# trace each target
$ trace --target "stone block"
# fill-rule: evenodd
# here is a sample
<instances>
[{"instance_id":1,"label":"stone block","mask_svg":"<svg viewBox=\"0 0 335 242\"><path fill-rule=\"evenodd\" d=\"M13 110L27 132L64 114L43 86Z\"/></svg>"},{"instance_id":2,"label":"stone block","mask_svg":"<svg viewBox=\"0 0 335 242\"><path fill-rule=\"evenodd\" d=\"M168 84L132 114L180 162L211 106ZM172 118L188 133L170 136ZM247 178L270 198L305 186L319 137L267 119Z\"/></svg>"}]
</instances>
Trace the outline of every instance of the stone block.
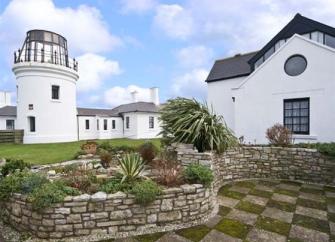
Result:
<instances>
[{"instance_id":1,"label":"stone block","mask_svg":"<svg viewBox=\"0 0 335 242\"><path fill-rule=\"evenodd\" d=\"M69 232L73 231L73 225L56 225L55 228L56 231L59 232Z\"/></svg>"},{"instance_id":2,"label":"stone block","mask_svg":"<svg viewBox=\"0 0 335 242\"><path fill-rule=\"evenodd\" d=\"M50 219L43 219L42 221L42 225L49 226L54 226L55 222L54 220Z\"/></svg>"},{"instance_id":3,"label":"stone block","mask_svg":"<svg viewBox=\"0 0 335 242\"><path fill-rule=\"evenodd\" d=\"M70 214L70 208L66 208L62 207L60 208L55 208L55 213L58 214Z\"/></svg>"},{"instance_id":4,"label":"stone block","mask_svg":"<svg viewBox=\"0 0 335 242\"><path fill-rule=\"evenodd\" d=\"M72 207L71 210L73 213L83 213L87 212L87 207L85 206L81 206L77 207Z\"/></svg>"},{"instance_id":5,"label":"stone block","mask_svg":"<svg viewBox=\"0 0 335 242\"><path fill-rule=\"evenodd\" d=\"M67 218L67 223L73 224L74 223L80 223L82 222L81 215L79 214L70 214Z\"/></svg>"},{"instance_id":6,"label":"stone block","mask_svg":"<svg viewBox=\"0 0 335 242\"><path fill-rule=\"evenodd\" d=\"M172 211L168 212L162 212L158 214L158 221L161 222L168 222L181 219L182 217L181 212L179 211Z\"/></svg>"},{"instance_id":7,"label":"stone block","mask_svg":"<svg viewBox=\"0 0 335 242\"><path fill-rule=\"evenodd\" d=\"M110 217L110 219L115 220L119 220L131 217L132 215L132 214L131 210L127 209L126 210L116 211L111 212Z\"/></svg>"},{"instance_id":8,"label":"stone block","mask_svg":"<svg viewBox=\"0 0 335 242\"><path fill-rule=\"evenodd\" d=\"M105 201L107 198L107 194L104 192L98 192L94 194L91 196L91 201L95 201L93 202L100 201Z\"/></svg>"},{"instance_id":9,"label":"stone block","mask_svg":"<svg viewBox=\"0 0 335 242\"><path fill-rule=\"evenodd\" d=\"M163 199L162 202L161 207L161 211L171 211L173 208L173 199Z\"/></svg>"},{"instance_id":10,"label":"stone block","mask_svg":"<svg viewBox=\"0 0 335 242\"><path fill-rule=\"evenodd\" d=\"M103 219L108 218L108 213L106 212L99 212L97 213L91 213L90 217L92 218L90 219Z\"/></svg>"}]
</instances>

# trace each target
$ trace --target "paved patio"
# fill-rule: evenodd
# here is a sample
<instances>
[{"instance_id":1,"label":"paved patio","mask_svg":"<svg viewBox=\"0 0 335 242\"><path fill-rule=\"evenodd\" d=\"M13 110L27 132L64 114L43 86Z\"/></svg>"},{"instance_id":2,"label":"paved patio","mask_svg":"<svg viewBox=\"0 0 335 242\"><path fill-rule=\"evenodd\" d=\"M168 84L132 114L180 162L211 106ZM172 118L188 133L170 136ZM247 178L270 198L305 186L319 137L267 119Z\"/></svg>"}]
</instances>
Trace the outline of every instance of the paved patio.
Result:
<instances>
[{"instance_id":1,"label":"paved patio","mask_svg":"<svg viewBox=\"0 0 335 242\"><path fill-rule=\"evenodd\" d=\"M290 241L294 242L301 241L321 242L326 241L335 241L335 187L302 184L297 182L281 181L252 180L232 183L221 188L218 197L220 208L219 214L203 225L170 233L163 233L115 241L130 241L187 242L191 241L216 242L222 241L233 242L251 241L264 242L272 241L275 242Z\"/></svg>"}]
</instances>

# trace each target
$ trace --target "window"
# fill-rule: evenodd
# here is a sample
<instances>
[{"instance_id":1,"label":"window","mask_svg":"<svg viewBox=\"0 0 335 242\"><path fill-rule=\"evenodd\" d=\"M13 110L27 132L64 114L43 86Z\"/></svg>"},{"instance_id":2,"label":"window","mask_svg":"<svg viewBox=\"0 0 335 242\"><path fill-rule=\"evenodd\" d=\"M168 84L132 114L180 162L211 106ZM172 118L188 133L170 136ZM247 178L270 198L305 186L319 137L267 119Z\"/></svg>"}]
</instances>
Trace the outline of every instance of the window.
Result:
<instances>
[{"instance_id":1,"label":"window","mask_svg":"<svg viewBox=\"0 0 335 242\"><path fill-rule=\"evenodd\" d=\"M284 126L288 128L295 134L309 134L309 123L310 111L309 98L303 98L299 99L288 99L284 100Z\"/></svg>"},{"instance_id":2,"label":"window","mask_svg":"<svg viewBox=\"0 0 335 242\"><path fill-rule=\"evenodd\" d=\"M275 52L275 48L273 47L271 47L264 55L264 59L266 60Z\"/></svg>"},{"instance_id":3,"label":"window","mask_svg":"<svg viewBox=\"0 0 335 242\"><path fill-rule=\"evenodd\" d=\"M89 120L85 120L85 126L86 130L89 130L90 128L90 124Z\"/></svg>"},{"instance_id":4,"label":"window","mask_svg":"<svg viewBox=\"0 0 335 242\"><path fill-rule=\"evenodd\" d=\"M114 120L112 120L112 129L116 129L116 121Z\"/></svg>"},{"instance_id":5,"label":"window","mask_svg":"<svg viewBox=\"0 0 335 242\"><path fill-rule=\"evenodd\" d=\"M104 119L104 130L107 130L108 126L108 120L106 119Z\"/></svg>"},{"instance_id":6,"label":"window","mask_svg":"<svg viewBox=\"0 0 335 242\"><path fill-rule=\"evenodd\" d=\"M34 108L33 104L29 104L28 107L29 110L33 110Z\"/></svg>"},{"instance_id":7,"label":"window","mask_svg":"<svg viewBox=\"0 0 335 242\"><path fill-rule=\"evenodd\" d=\"M126 129L129 129L130 125L130 119L128 115L126 118Z\"/></svg>"},{"instance_id":8,"label":"window","mask_svg":"<svg viewBox=\"0 0 335 242\"><path fill-rule=\"evenodd\" d=\"M305 57L301 55L294 55L290 57L289 57L285 63L284 68L286 73L291 76L297 76L303 73L305 70L307 66L307 61Z\"/></svg>"},{"instance_id":9,"label":"window","mask_svg":"<svg viewBox=\"0 0 335 242\"><path fill-rule=\"evenodd\" d=\"M100 126L99 123L99 119L97 119L97 129L98 131L100 127L98 126Z\"/></svg>"},{"instance_id":10,"label":"window","mask_svg":"<svg viewBox=\"0 0 335 242\"><path fill-rule=\"evenodd\" d=\"M14 120L6 120L6 130L14 130L15 126L14 128Z\"/></svg>"},{"instance_id":11,"label":"window","mask_svg":"<svg viewBox=\"0 0 335 242\"><path fill-rule=\"evenodd\" d=\"M330 47L335 48L335 37L331 36L326 34L325 37L325 45L329 46Z\"/></svg>"},{"instance_id":12,"label":"window","mask_svg":"<svg viewBox=\"0 0 335 242\"><path fill-rule=\"evenodd\" d=\"M263 65L264 60L263 59L263 55L261 58L257 60L255 64L255 68L258 68L262 63Z\"/></svg>"},{"instance_id":13,"label":"window","mask_svg":"<svg viewBox=\"0 0 335 242\"><path fill-rule=\"evenodd\" d=\"M28 117L29 127L30 132L35 132L36 130L36 128L35 117Z\"/></svg>"},{"instance_id":14,"label":"window","mask_svg":"<svg viewBox=\"0 0 335 242\"><path fill-rule=\"evenodd\" d=\"M52 99L57 100L59 99L59 91L60 87L55 85L52 85Z\"/></svg>"},{"instance_id":15,"label":"window","mask_svg":"<svg viewBox=\"0 0 335 242\"><path fill-rule=\"evenodd\" d=\"M149 116L149 129L153 129L154 127L154 117L153 116Z\"/></svg>"}]
</instances>

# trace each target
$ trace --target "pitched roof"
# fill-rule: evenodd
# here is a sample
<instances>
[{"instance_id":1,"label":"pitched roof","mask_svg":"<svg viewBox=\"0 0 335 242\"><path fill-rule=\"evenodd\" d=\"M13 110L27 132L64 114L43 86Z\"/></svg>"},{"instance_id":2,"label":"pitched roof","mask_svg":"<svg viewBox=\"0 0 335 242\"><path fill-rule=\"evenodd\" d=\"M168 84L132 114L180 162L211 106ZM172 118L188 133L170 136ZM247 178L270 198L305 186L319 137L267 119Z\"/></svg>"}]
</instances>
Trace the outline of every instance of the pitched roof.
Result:
<instances>
[{"instance_id":1,"label":"pitched roof","mask_svg":"<svg viewBox=\"0 0 335 242\"><path fill-rule=\"evenodd\" d=\"M282 39L284 39L289 38L295 34L302 34L309 33L315 31L320 31L327 34L334 36L335 36L335 28L305 17L301 15L299 13L295 15L295 17L276 35L255 55L247 62L253 67L255 62L267 52L271 47L275 45L276 42Z\"/></svg>"},{"instance_id":2,"label":"pitched roof","mask_svg":"<svg viewBox=\"0 0 335 242\"><path fill-rule=\"evenodd\" d=\"M0 109L0 116L16 116L17 114L17 110L16 106L5 106L1 108Z\"/></svg>"},{"instance_id":3,"label":"pitched roof","mask_svg":"<svg viewBox=\"0 0 335 242\"><path fill-rule=\"evenodd\" d=\"M121 113L132 112L150 112L155 113L159 112L159 107L154 104L155 103L149 102L136 102L134 103L124 104L117 107L112 110L114 111L121 114Z\"/></svg>"},{"instance_id":4,"label":"pitched roof","mask_svg":"<svg viewBox=\"0 0 335 242\"><path fill-rule=\"evenodd\" d=\"M246 76L250 74L251 73L251 69L249 64L248 63L249 59L250 59L258 52L250 52L252 53L240 54L236 55L232 57L227 58L218 60L216 60L206 80L206 82L211 82L215 81L228 79L238 77Z\"/></svg>"},{"instance_id":5,"label":"pitched roof","mask_svg":"<svg viewBox=\"0 0 335 242\"><path fill-rule=\"evenodd\" d=\"M103 116L108 116L117 117L119 116L118 113L117 113L111 109L104 109L86 108L77 108L77 115L80 116L98 116L96 115Z\"/></svg>"}]
</instances>

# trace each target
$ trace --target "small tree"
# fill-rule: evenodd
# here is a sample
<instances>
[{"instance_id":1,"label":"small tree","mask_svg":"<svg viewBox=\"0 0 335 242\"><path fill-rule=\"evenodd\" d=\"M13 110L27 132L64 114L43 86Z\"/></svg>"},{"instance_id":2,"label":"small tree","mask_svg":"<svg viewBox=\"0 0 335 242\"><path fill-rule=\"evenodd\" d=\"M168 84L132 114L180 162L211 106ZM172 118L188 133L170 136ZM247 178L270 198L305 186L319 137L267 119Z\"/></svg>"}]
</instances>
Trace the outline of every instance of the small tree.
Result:
<instances>
[{"instance_id":1,"label":"small tree","mask_svg":"<svg viewBox=\"0 0 335 242\"><path fill-rule=\"evenodd\" d=\"M176 98L177 99L168 100L165 106L161 110L160 120L162 121L162 133L164 142L167 143L177 142L184 143L188 143L192 144L201 152L208 150L214 150L220 153L227 149L229 147L237 144L237 140L230 130L225 124L222 116L217 115L210 110L206 104L202 104L194 99Z\"/></svg>"},{"instance_id":2,"label":"small tree","mask_svg":"<svg viewBox=\"0 0 335 242\"><path fill-rule=\"evenodd\" d=\"M270 128L267 129L266 133L266 137L271 145L282 146L289 146L292 142L292 133L289 129L284 126L280 124L276 124Z\"/></svg>"}]
</instances>

